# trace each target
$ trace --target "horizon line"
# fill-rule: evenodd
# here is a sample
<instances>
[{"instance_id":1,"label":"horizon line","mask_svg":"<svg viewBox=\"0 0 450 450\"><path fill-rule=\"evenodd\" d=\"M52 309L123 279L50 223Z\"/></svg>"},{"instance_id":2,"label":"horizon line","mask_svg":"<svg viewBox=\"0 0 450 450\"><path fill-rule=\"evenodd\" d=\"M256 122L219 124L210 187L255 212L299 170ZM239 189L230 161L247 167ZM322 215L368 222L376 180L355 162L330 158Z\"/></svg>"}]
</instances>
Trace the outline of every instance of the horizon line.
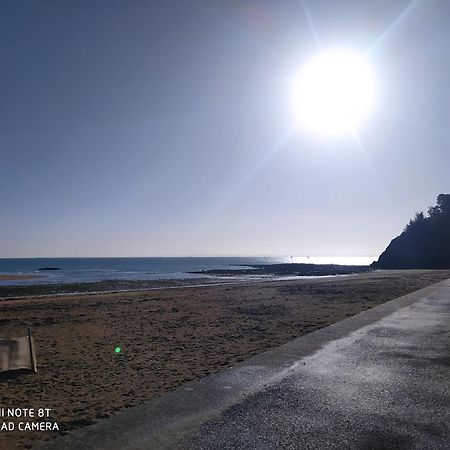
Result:
<instances>
[{"instance_id":1,"label":"horizon line","mask_svg":"<svg viewBox=\"0 0 450 450\"><path fill-rule=\"evenodd\" d=\"M344 257L348 258L353 257L372 257L377 255L360 254L358 255L353 254L349 255L336 254L332 255L291 255L281 254L269 255L264 255L161 255L139 256L6 256L4 257L0 256L0 260L5 259L80 259L91 259L124 258L323 258Z\"/></svg>"}]
</instances>

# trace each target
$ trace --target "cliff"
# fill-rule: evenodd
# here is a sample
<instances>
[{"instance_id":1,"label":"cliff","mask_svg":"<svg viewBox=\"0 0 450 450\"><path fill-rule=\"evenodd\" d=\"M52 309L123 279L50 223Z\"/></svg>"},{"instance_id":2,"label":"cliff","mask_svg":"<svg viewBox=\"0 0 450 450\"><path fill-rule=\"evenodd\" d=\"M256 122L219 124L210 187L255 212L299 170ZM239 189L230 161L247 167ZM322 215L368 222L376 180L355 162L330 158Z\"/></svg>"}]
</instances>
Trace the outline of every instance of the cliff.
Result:
<instances>
[{"instance_id":1,"label":"cliff","mask_svg":"<svg viewBox=\"0 0 450 450\"><path fill-rule=\"evenodd\" d=\"M378 260L371 265L375 268L382 269L450 269L450 194L440 194L437 198L437 205L429 208L427 216L422 213L417 213L414 219L412 219L399 236L393 239L386 249L380 256Z\"/></svg>"}]
</instances>

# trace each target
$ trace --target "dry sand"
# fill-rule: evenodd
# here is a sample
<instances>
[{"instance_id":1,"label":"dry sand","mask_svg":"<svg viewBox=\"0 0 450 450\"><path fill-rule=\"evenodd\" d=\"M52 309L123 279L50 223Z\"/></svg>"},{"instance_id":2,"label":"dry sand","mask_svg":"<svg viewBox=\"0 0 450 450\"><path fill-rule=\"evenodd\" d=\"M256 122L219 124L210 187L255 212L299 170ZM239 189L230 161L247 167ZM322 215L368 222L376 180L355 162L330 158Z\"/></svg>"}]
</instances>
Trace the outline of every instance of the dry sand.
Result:
<instances>
[{"instance_id":1,"label":"dry sand","mask_svg":"<svg viewBox=\"0 0 450 450\"><path fill-rule=\"evenodd\" d=\"M12 300L0 302L0 338L25 335L27 326L32 328L36 343L39 373L13 377L4 375L0 379L1 407L43 407L52 409L52 418L58 421L63 433L88 424L173 389L185 383L232 365L253 355L397 297L450 277L450 271L390 271L323 279L268 282L250 284L155 290L149 291ZM16 432L0 432L0 449L30 447L35 440L50 439L56 436L56 432ZM114 353L115 346L122 346L122 353Z\"/></svg>"}]
</instances>

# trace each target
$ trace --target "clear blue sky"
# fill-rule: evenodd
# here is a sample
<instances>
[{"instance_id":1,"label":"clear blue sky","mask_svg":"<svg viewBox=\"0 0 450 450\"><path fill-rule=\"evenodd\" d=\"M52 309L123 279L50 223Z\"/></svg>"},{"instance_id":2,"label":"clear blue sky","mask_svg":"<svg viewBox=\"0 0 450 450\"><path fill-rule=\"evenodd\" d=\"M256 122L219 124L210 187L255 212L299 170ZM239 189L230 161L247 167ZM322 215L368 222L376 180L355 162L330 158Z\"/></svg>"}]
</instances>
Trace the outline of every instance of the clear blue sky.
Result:
<instances>
[{"instance_id":1,"label":"clear blue sky","mask_svg":"<svg viewBox=\"0 0 450 450\"><path fill-rule=\"evenodd\" d=\"M69 256L240 255L375 255L381 252L415 212L433 204L438 193L449 192L450 168L449 136L450 124L450 26L450 4L445 1L321 1L249 1L39 0L0 0L0 257ZM305 14L306 6L322 45L341 45L365 49L377 44L371 56L379 82L378 106L360 133L363 150L351 139L323 140L292 131L293 119L289 101L289 79L316 44Z\"/></svg>"}]
</instances>

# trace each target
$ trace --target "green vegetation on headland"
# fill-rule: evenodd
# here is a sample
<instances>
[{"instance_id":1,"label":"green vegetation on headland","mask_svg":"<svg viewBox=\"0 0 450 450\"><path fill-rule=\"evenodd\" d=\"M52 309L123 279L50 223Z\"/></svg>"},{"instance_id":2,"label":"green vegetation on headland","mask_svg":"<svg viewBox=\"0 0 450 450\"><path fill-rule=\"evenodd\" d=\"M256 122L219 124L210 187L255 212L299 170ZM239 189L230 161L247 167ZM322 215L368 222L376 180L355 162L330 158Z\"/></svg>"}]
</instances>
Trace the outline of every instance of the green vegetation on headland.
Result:
<instances>
[{"instance_id":1,"label":"green vegetation on headland","mask_svg":"<svg viewBox=\"0 0 450 450\"><path fill-rule=\"evenodd\" d=\"M437 205L429 208L427 216L422 212L416 213L415 217L408 223L404 230L398 237L394 238L386 249L380 256L377 262L372 263L372 267L379 269L446 269L450 268L450 194L440 194L437 198Z\"/></svg>"}]
</instances>

